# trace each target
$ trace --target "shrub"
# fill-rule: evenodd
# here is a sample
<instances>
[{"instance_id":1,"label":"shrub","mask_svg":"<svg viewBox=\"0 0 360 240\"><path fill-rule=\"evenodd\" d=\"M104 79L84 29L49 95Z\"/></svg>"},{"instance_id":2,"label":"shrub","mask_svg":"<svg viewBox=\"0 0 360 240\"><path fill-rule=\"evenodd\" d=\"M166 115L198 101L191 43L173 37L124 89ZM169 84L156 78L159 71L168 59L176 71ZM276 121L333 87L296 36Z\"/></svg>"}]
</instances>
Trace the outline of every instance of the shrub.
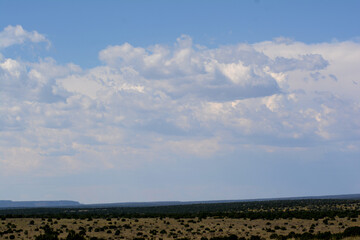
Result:
<instances>
[{"instance_id":1,"label":"shrub","mask_svg":"<svg viewBox=\"0 0 360 240\"><path fill-rule=\"evenodd\" d=\"M85 238L83 233L82 232L78 233L74 233L76 232L72 230L70 231L69 232L65 240L86 240L86 238Z\"/></svg>"},{"instance_id":2,"label":"shrub","mask_svg":"<svg viewBox=\"0 0 360 240\"><path fill-rule=\"evenodd\" d=\"M349 227L345 229L344 234L343 232L344 237L359 236L360 234L360 227L356 226L357 227Z\"/></svg>"},{"instance_id":3,"label":"shrub","mask_svg":"<svg viewBox=\"0 0 360 240\"><path fill-rule=\"evenodd\" d=\"M278 235L274 233L270 235L270 239L277 239L278 237Z\"/></svg>"},{"instance_id":4,"label":"shrub","mask_svg":"<svg viewBox=\"0 0 360 240\"><path fill-rule=\"evenodd\" d=\"M250 240L261 240L261 237L256 235L252 235L250 238Z\"/></svg>"},{"instance_id":5,"label":"shrub","mask_svg":"<svg viewBox=\"0 0 360 240\"><path fill-rule=\"evenodd\" d=\"M58 240L58 237L59 233L58 232L53 230L49 225L45 225L45 226L41 228L44 230L44 234L40 234L40 235L35 237L35 240Z\"/></svg>"}]
</instances>

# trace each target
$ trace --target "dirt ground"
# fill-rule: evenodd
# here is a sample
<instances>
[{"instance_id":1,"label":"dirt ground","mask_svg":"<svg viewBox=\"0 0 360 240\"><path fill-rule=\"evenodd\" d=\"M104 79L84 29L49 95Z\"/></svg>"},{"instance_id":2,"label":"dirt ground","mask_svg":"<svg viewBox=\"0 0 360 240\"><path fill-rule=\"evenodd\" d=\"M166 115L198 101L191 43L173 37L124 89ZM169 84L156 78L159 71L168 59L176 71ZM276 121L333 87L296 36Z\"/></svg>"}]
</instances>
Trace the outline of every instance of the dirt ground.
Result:
<instances>
[{"instance_id":1,"label":"dirt ground","mask_svg":"<svg viewBox=\"0 0 360 240\"><path fill-rule=\"evenodd\" d=\"M65 238L69 230L81 231L86 231L86 238L96 237L106 239L132 239L136 238L155 239L179 239L183 238L198 239L205 237L209 238L217 236L227 236L234 234L240 237L250 238L253 234L266 239L270 239L271 234L286 235L291 232L298 233L310 232L314 233L330 231L332 233L336 233L343 232L347 227L360 226L360 219L341 218L312 220L295 219L261 220L238 219L222 218L191 219L153 218L134 218L130 219L126 218L98 219L66 219L18 218L8 218L4 220L0 220L0 232L8 231L6 234L0 235L0 239L35 239L35 236L40 235L44 231L40 228L48 224L52 228L60 232L59 238Z\"/></svg>"}]
</instances>

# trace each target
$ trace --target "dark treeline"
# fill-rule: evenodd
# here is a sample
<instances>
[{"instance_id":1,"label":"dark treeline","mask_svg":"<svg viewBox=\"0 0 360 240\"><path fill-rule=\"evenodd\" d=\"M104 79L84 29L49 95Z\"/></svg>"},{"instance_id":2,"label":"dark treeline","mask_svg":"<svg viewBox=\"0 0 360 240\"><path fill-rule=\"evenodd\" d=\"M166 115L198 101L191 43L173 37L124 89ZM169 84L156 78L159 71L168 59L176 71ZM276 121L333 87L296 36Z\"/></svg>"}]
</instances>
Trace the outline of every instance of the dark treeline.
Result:
<instances>
[{"instance_id":1,"label":"dark treeline","mask_svg":"<svg viewBox=\"0 0 360 240\"><path fill-rule=\"evenodd\" d=\"M198 218L215 217L242 218L257 219L288 219L292 218L307 219L318 219L326 217L332 218L336 217L342 217L355 218L359 215L360 209L360 200L307 199L308 200L284 200L262 201L200 204L150 207L120 207L98 208L35 208L13 209L6 209L0 210L0 215L2 218L23 217L43 217L66 218L81 218L126 217L130 218L147 217L158 217L189 218L200 217Z\"/></svg>"}]
</instances>

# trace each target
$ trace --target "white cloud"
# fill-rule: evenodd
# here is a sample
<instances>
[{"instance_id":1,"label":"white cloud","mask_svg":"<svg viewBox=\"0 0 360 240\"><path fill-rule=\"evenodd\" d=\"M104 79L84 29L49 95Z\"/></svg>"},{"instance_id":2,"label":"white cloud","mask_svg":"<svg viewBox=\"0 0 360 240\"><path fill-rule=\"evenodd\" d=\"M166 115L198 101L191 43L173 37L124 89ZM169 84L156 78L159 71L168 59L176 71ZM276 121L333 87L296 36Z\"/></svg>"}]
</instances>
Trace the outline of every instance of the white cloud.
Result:
<instances>
[{"instance_id":1,"label":"white cloud","mask_svg":"<svg viewBox=\"0 0 360 240\"><path fill-rule=\"evenodd\" d=\"M178 39L174 47L169 47L157 45L147 48L134 47L127 43L119 46L111 46L100 52L99 56L106 64L115 69L130 68L146 80L151 82L151 87L154 87L173 97L179 98L193 96L218 101L224 101L271 95L279 91L278 86L275 80L272 76L251 62L254 61L252 55L256 54L251 46L246 46L234 47L230 50L227 47L224 51L218 50L210 50L205 48L194 50L190 36L185 35ZM232 52L231 60L227 59L228 51Z\"/></svg>"},{"instance_id":2,"label":"white cloud","mask_svg":"<svg viewBox=\"0 0 360 240\"><path fill-rule=\"evenodd\" d=\"M105 65L85 70L73 64L59 65L51 57L31 63L4 57L0 58L0 78L2 102L0 106L0 136L1 168L9 172L24 162L25 169L36 169L44 173L63 171L82 171L93 168L130 168L142 162L167 161L172 158L210 158L217 154L255 146L280 152L282 148L311 148L331 145L346 151L353 151L358 144L360 124L359 71L357 64L360 60L360 44L354 42L311 44L289 41L275 41L252 44L241 44L210 49L203 47L194 47L190 36L181 36L173 46L155 45L147 48L135 47L128 43L117 46L110 46L100 52L99 57ZM36 34L27 32L20 27L9 27L0 34L3 39L18 28L28 36L6 42L8 46L28 40L35 42L45 40ZM32 165L23 158L27 154L37 163Z\"/></svg>"},{"instance_id":3,"label":"white cloud","mask_svg":"<svg viewBox=\"0 0 360 240\"><path fill-rule=\"evenodd\" d=\"M9 47L9 46L17 44L21 44L27 41L34 43L45 42L49 45L50 43L46 38L44 35L40 34L36 31L29 32L24 30L20 25L13 26L9 25L1 32L0 33L0 49L3 48Z\"/></svg>"},{"instance_id":4,"label":"white cloud","mask_svg":"<svg viewBox=\"0 0 360 240\"><path fill-rule=\"evenodd\" d=\"M6 59L2 64L1 62L0 66L5 73L6 74L10 75L10 77L15 78L19 78L21 73L22 68L19 63L15 60L11 59Z\"/></svg>"}]
</instances>

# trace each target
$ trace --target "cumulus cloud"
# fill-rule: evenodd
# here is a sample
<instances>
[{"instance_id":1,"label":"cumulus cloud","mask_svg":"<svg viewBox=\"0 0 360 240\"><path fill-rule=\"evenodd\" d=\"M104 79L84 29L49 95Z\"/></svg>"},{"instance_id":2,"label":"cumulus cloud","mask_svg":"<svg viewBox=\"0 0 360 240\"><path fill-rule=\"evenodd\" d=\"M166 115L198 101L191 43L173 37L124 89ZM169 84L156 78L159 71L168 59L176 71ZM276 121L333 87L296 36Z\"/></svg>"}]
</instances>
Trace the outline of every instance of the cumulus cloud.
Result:
<instances>
[{"instance_id":1,"label":"cumulus cloud","mask_svg":"<svg viewBox=\"0 0 360 240\"><path fill-rule=\"evenodd\" d=\"M231 60L226 57L228 50L220 51L217 49L194 49L190 36L182 35L173 47L162 46L158 45L147 48L133 47L128 43L118 46L110 46L100 52L99 58L109 66L116 69L130 68L134 71L141 77L145 79L158 89L175 98L188 97L200 97L208 100L221 101L227 101L252 97L267 96L279 92L277 82L257 65L252 63L254 60L252 54L254 51L249 45L245 50L243 46L235 46L232 50ZM255 52L254 55L259 54Z\"/></svg>"},{"instance_id":2,"label":"cumulus cloud","mask_svg":"<svg viewBox=\"0 0 360 240\"><path fill-rule=\"evenodd\" d=\"M327 67L329 63L319 54L307 54L305 55L301 55L297 58L292 58L276 57L276 58L272 66L272 69L276 72L286 72L294 70L300 70L311 71L323 69Z\"/></svg>"},{"instance_id":3,"label":"cumulus cloud","mask_svg":"<svg viewBox=\"0 0 360 240\"><path fill-rule=\"evenodd\" d=\"M18 25L14 26L9 25L1 32L0 33L0 49L3 48L18 44L23 44L23 43L28 41L33 43L46 42L47 44L51 44L50 43L44 35L40 34L36 31L29 32L23 29L22 26Z\"/></svg>"},{"instance_id":4,"label":"cumulus cloud","mask_svg":"<svg viewBox=\"0 0 360 240\"><path fill-rule=\"evenodd\" d=\"M37 62L24 62L20 59L13 59L3 56L0 60L0 78L2 102L0 106L1 155L0 162L1 169L20 169L24 171L34 169L47 173L66 169L70 171L83 171L89 168L124 168L150 161L167 161L172 158L209 158L223 152L229 152L256 146L264 146L275 151L284 148L312 148L330 144L344 151L355 151L360 134L360 110L359 85L354 84L360 74L356 64L360 59L360 44L352 42L312 44L297 42L270 41L253 44L239 44L211 49L195 46L189 36L184 35L177 39L173 46L156 45L145 48L133 46L129 43L108 47L98 53L103 65L88 69L82 69L74 64L59 65L51 58L41 59ZM19 27L8 27L1 33L0 38L8 38L16 29L29 37L20 37L16 40L7 40L6 46L23 42L27 39L34 42L46 39L34 32L30 33ZM16 168L23 160L25 168Z\"/></svg>"}]
</instances>

